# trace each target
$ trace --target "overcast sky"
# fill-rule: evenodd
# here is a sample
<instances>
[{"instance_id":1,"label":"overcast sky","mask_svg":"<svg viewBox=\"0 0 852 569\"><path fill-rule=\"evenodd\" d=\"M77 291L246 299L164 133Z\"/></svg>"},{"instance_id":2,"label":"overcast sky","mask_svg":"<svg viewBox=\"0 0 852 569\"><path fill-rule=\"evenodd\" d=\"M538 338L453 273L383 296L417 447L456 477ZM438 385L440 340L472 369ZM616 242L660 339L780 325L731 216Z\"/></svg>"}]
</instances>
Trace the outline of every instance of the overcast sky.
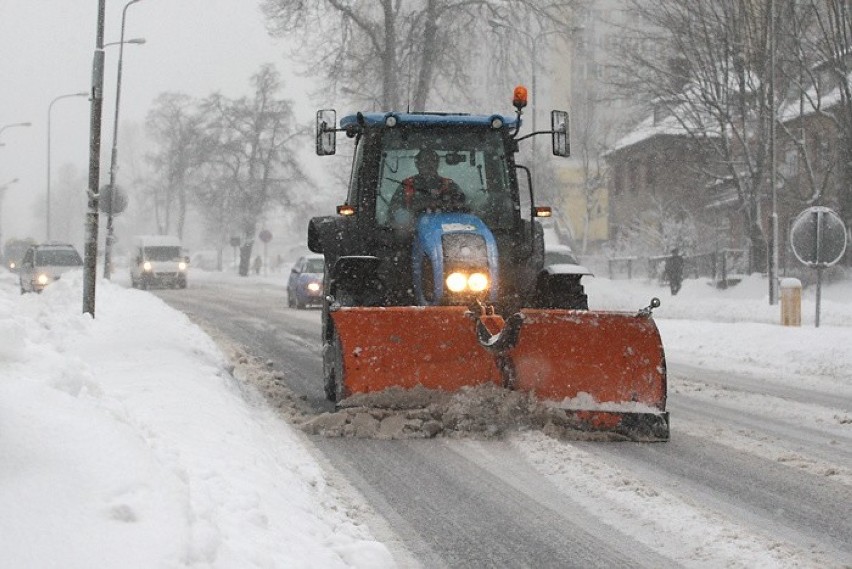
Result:
<instances>
[{"instance_id":1,"label":"overcast sky","mask_svg":"<svg viewBox=\"0 0 852 569\"><path fill-rule=\"evenodd\" d=\"M90 90L97 21L98 0L0 0L0 126L27 121L33 126L4 129L0 135L0 187L16 177L20 181L10 186L1 205L0 232L4 241L12 236L45 239L45 220L34 218L33 203L45 203L46 192L48 108L56 96ZM145 37L146 45L125 45L119 122L142 122L157 94L174 90L199 98L218 90L232 98L247 94L250 76L264 63L273 62L285 78L285 97L295 99L300 116L315 106L307 101L304 80L293 76L292 67L285 59L286 45L268 36L257 0L141 0L127 9L125 39ZM51 114L51 168L54 173L52 188L56 187L59 167L70 162L83 172L88 172L90 105L86 97L57 100ZM111 147L118 51L117 45L107 47L101 145ZM122 11L128 0L106 0L105 43L119 40ZM100 163L102 172L108 171L109 164Z\"/></svg>"}]
</instances>

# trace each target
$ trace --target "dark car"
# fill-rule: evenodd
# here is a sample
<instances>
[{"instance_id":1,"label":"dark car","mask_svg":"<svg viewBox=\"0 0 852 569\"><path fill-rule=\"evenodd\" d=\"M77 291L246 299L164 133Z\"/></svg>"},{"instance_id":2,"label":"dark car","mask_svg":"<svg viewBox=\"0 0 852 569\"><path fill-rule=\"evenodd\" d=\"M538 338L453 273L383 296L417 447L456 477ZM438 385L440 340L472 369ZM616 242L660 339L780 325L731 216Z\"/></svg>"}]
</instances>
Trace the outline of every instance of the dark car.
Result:
<instances>
[{"instance_id":1,"label":"dark car","mask_svg":"<svg viewBox=\"0 0 852 569\"><path fill-rule=\"evenodd\" d=\"M69 244L53 243L33 245L25 253L18 269L21 293L32 292L41 292L47 285L60 278L62 274L70 270L81 268L83 264L81 257L73 246Z\"/></svg>"},{"instance_id":2,"label":"dark car","mask_svg":"<svg viewBox=\"0 0 852 569\"><path fill-rule=\"evenodd\" d=\"M304 308L309 305L321 305L323 296L323 281L325 269L324 259L323 255L307 255L299 258L292 268L287 285L288 303L289 307Z\"/></svg>"}]
</instances>

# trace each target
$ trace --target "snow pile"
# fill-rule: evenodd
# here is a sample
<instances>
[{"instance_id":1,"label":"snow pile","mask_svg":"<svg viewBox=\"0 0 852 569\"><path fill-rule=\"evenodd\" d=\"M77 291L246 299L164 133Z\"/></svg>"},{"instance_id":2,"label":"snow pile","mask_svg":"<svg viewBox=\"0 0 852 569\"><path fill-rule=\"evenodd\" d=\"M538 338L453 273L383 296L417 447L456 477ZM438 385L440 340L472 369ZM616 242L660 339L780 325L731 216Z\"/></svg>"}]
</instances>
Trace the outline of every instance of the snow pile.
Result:
<instances>
[{"instance_id":1,"label":"snow pile","mask_svg":"<svg viewBox=\"0 0 852 569\"><path fill-rule=\"evenodd\" d=\"M373 539L327 481L325 474L307 451L302 436L264 407L250 405L216 345L184 316L147 293L124 289L105 281L99 282L96 320L81 314L82 273L67 275L39 295L19 295L14 275L0 276L0 523L1 565L8 567L46 567L46 559L65 568L114 567L393 567L390 551Z\"/></svg>"},{"instance_id":2,"label":"snow pile","mask_svg":"<svg viewBox=\"0 0 852 569\"><path fill-rule=\"evenodd\" d=\"M553 437L568 440L624 440L630 438L621 427L605 432L589 432L568 401L556 404L537 400L528 393L505 389L490 382L450 393L418 387L413 389L389 388L377 393L356 395L341 401L339 410L307 419L301 426L306 432L323 436L389 439L428 438L443 436L453 438L466 437L482 439L502 438L513 432L539 430ZM594 409L600 406L585 396L583 409ZM642 437L656 441L661 435L646 435ZM637 411L634 407L627 405L623 410ZM643 406L643 412L658 413Z\"/></svg>"}]
</instances>

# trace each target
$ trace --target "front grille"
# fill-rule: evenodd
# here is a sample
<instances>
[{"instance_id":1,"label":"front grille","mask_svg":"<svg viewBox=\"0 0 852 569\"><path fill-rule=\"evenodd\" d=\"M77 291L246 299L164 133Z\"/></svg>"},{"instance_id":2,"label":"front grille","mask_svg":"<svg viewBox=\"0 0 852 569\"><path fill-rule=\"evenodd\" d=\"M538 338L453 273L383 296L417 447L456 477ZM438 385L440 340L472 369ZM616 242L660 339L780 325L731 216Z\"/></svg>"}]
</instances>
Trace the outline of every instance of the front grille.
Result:
<instances>
[{"instance_id":1,"label":"front grille","mask_svg":"<svg viewBox=\"0 0 852 569\"><path fill-rule=\"evenodd\" d=\"M442 236L444 265L465 266L488 266L487 246L485 240L481 235L470 233L450 233Z\"/></svg>"}]
</instances>

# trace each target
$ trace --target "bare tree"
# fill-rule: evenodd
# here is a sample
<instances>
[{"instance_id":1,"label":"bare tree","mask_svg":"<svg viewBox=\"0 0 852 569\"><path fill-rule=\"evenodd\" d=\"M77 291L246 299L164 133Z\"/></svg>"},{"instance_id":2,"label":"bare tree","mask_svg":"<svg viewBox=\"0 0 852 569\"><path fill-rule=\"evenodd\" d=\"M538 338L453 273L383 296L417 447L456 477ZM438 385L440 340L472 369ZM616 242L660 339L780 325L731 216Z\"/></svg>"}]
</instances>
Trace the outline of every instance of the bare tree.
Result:
<instances>
[{"instance_id":1,"label":"bare tree","mask_svg":"<svg viewBox=\"0 0 852 569\"><path fill-rule=\"evenodd\" d=\"M156 151L147 156L158 178L150 187L154 194L155 214L159 234L167 234L174 229L178 237L182 238L187 211L189 188L193 172L206 158L200 150L202 118L196 111L194 102L189 96L178 93L163 93L157 97L147 117L147 130L157 144Z\"/></svg>"},{"instance_id":2,"label":"bare tree","mask_svg":"<svg viewBox=\"0 0 852 569\"><path fill-rule=\"evenodd\" d=\"M824 204L828 202L837 208L848 226L852 226L852 84L852 6L848 0L807 0L796 3L793 21L796 29L794 49L784 52L790 62L786 67L791 81L798 89L798 115L812 115L827 122L831 128L811 129L810 136L804 136L804 120L798 121L799 132L782 123L784 131L797 148L800 168L796 168L806 184L798 190L802 205Z\"/></svg>"},{"instance_id":3,"label":"bare tree","mask_svg":"<svg viewBox=\"0 0 852 569\"><path fill-rule=\"evenodd\" d=\"M769 193L770 143L770 126L773 120L773 83L770 79L769 0L718 0L711 2L688 0L630 0L633 16L645 26L627 32L633 41L653 44L657 49L624 51L624 64L618 75L619 87L640 96L676 117L684 132L710 149L717 168L705 173L729 185L736 193L745 228L750 241L752 268L762 266L767 257L767 241L763 226L761 202ZM795 0L776 0L775 25L779 37L789 37L789 16ZM786 93L786 86L777 84L774 93Z\"/></svg>"},{"instance_id":4,"label":"bare tree","mask_svg":"<svg viewBox=\"0 0 852 569\"><path fill-rule=\"evenodd\" d=\"M297 201L298 189L304 189L307 179L300 165L297 152L297 138L302 135L295 127L291 102L277 98L281 85L278 72L270 65L264 65L252 78L254 96L231 100L219 94L212 95L202 105L203 113L208 119L205 145L211 152L207 172L209 181L199 195L204 195L208 192L220 192L210 203L215 205L211 211L215 222L224 211L230 218L224 227L233 227L241 232L245 246L241 251L240 274L247 275L252 245L259 223L274 205L290 206Z\"/></svg>"},{"instance_id":5,"label":"bare tree","mask_svg":"<svg viewBox=\"0 0 852 569\"><path fill-rule=\"evenodd\" d=\"M489 30L488 19L510 22L526 21L532 15L540 24L565 26L570 23L572 10L579 0L378 0L371 2L353 2L346 0L318 0L312 3L293 0L264 0L263 7L274 35L294 37L314 74L322 75L331 89L343 88L349 92L362 95L365 100L375 100L386 110L412 109L422 111L437 98L457 100L467 98L479 76L471 71L484 68L490 57L483 48Z\"/></svg>"}]
</instances>

